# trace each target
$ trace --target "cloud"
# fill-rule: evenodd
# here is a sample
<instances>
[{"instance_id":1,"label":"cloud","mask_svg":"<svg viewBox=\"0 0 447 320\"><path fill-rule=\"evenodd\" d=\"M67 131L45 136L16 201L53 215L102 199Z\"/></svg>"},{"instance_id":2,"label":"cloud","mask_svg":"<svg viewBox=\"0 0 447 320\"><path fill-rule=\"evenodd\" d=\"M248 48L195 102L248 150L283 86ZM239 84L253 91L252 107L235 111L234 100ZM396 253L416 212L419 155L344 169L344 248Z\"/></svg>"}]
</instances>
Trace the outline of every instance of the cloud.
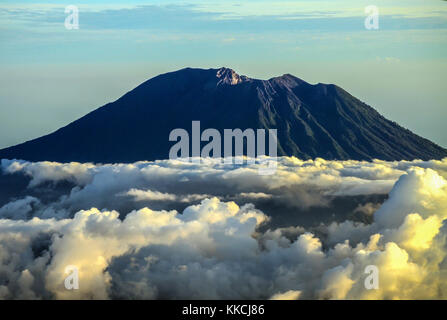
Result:
<instances>
[{"instance_id":1,"label":"cloud","mask_svg":"<svg viewBox=\"0 0 447 320\"><path fill-rule=\"evenodd\" d=\"M120 194L120 195L133 197L133 201L176 201L188 203L200 200L211 197L210 195L204 194L196 194L178 195L149 190L142 190L133 188L128 191Z\"/></svg>"},{"instance_id":2,"label":"cloud","mask_svg":"<svg viewBox=\"0 0 447 320\"><path fill-rule=\"evenodd\" d=\"M362 213L368 216L372 216L375 211L380 208L380 204L378 202L377 204L373 203L365 203L367 204L360 205L354 210L355 214L357 212Z\"/></svg>"},{"instance_id":3,"label":"cloud","mask_svg":"<svg viewBox=\"0 0 447 320\"><path fill-rule=\"evenodd\" d=\"M29 196L6 204L0 208L0 218L6 219L10 218L21 219L27 219L27 215L33 210L33 206L40 203L39 199L34 197Z\"/></svg>"},{"instance_id":4,"label":"cloud","mask_svg":"<svg viewBox=\"0 0 447 320\"><path fill-rule=\"evenodd\" d=\"M289 291L282 293L278 293L272 296L271 299L272 300L298 300L299 297L301 293L300 291L289 290Z\"/></svg>"},{"instance_id":5,"label":"cloud","mask_svg":"<svg viewBox=\"0 0 447 320\"><path fill-rule=\"evenodd\" d=\"M425 299L447 298L445 271L447 227L444 222L447 217L447 161L373 162L309 160L305 161L294 158L280 158L276 175L267 178L257 175L256 165L233 167L211 160L198 164L164 161L108 165L40 163L2 160L1 168L4 175L27 175L30 182L25 192L33 196L16 197L0 208L0 297L6 299L18 298L29 299L192 299ZM295 209L303 205L300 195L283 197L285 193L311 189L317 192L315 199L329 199L319 210L332 210L332 201L380 192L389 195L383 203L368 201L351 206L353 211L361 211L373 218L370 224L334 218L330 223L307 226L292 223ZM70 264L79 269L80 289L71 291L64 289L65 269ZM380 273L378 290L365 290L365 267L375 265ZM46 198L39 188L57 188L68 181L72 186L71 191L56 198ZM287 226L277 227L271 224L278 213L276 207L281 202L289 209ZM252 202L268 204L262 210ZM174 204L183 205L181 210L171 208Z\"/></svg>"}]
</instances>

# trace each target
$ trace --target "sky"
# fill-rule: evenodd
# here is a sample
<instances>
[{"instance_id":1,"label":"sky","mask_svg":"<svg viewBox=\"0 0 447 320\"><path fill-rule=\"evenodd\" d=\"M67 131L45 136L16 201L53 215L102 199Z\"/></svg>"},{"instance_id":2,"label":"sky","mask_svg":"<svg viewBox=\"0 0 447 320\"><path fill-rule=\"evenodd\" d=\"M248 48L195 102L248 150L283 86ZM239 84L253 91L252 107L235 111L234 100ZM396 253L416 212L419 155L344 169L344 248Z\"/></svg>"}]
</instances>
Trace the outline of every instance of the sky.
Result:
<instances>
[{"instance_id":1,"label":"sky","mask_svg":"<svg viewBox=\"0 0 447 320\"><path fill-rule=\"evenodd\" d=\"M23 142L49 133L99 107L118 98L144 81L156 75L186 67L215 68L225 66L250 77L264 79L289 73L311 83L335 83L374 108L391 120L447 148L447 132L445 128L447 93L445 82L447 71L447 1L435 0L380 0L238 1L98 1L69 1L0 1L0 148ZM64 25L66 5L76 5L79 9L79 30L67 30ZM364 8L373 4L379 8L379 30L367 30L364 25L366 15Z\"/></svg>"}]
</instances>

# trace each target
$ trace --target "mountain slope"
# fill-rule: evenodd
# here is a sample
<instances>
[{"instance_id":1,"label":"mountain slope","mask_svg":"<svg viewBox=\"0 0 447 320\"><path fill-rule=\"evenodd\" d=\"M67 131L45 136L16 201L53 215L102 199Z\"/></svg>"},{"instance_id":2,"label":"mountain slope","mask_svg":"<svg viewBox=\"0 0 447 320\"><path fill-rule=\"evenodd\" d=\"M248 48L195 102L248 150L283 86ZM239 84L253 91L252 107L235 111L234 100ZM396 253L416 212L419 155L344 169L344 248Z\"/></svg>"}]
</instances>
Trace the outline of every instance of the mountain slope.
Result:
<instances>
[{"instance_id":1,"label":"mountain slope","mask_svg":"<svg viewBox=\"0 0 447 320\"><path fill-rule=\"evenodd\" d=\"M230 69L186 69L160 75L145 82L119 99L92 112L53 133L16 146L0 150L0 158L14 158L35 161L46 160L64 162L70 161L89 162L132 162L140 160L151 160L168 158L170 148L174 143L167 140L172 129L183 128L190 132L192 120L201 120L201 129L216 128L223 134L223 129L274 128L278 129L278 155L293 155L304 159L313 158L370 160L375 158L384 160L439 159L447 156L447 150L386 119L373 109L337 86L322 84L312 85L289 74L267 80L258 80L240 76Z\"/></svg>"}]
</instances>

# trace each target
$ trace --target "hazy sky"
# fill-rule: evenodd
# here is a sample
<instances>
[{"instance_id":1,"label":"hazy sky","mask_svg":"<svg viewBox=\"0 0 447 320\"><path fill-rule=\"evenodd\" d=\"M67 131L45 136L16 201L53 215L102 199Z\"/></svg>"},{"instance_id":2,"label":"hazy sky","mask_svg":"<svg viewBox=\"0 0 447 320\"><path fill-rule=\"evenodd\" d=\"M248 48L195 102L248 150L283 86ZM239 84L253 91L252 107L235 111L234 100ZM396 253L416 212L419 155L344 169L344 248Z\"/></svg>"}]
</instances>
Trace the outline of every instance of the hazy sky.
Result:
<instances>
[{"instance_id":1,"label":"hazy sky","mask_svg":"<svg viewBox=\"0 0 447 320\"><path fill-rule=\"evenodd\" d=\"M84 1L66 1L46 1L44 5L33 1L0 1L0 147L4 147L46 134L119 97L142 82L155 75L189 66L206 68L229 67L246 76L265 79L289 72L311 83L335 83L375 108L388 118L447 148L447 89L446 85L447 65L447 1L435 0L389 0L227 1L143 1L133 2L88 0ZM65 5L79 5L80 30L68 30L64 28ZM369 5L376 5L380 11L379 30L365 30L365 7Z\"/></svg>"}]
</instances>

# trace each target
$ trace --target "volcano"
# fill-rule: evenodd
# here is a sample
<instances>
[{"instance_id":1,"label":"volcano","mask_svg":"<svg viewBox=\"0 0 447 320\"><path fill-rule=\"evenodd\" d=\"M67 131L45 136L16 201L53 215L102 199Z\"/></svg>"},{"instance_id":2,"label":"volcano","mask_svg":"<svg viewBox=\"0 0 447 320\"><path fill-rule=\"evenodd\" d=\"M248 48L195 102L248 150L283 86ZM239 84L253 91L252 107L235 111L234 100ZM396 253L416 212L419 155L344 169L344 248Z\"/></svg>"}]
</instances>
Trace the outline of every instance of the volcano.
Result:
<instances>
[{"instance_id":1,"label":"volcano","mask_svg":"<svg viewBox=\"0 0 447 320\"><path fill-rule=\"evenodd\" d=\"M372 108L336 85L319 83L314 85L288 74L266 80L259 80L239 75L230 68L210 69L185 69L160 75L146 81L114 102L106 104L51 134L14 146L0 150L0 158L39 161L113 163L122 162L126 163L144 160L167 159L173 142L169 142L169 133L176 128L190 130L192 121L200 121L202 128L213 128L222 132L226 129L278 129L277 154L309 159L320 157L325 159L388 160L438 159L447 157L447 150L385 118Z\"/></svg>"}]
</instances>

